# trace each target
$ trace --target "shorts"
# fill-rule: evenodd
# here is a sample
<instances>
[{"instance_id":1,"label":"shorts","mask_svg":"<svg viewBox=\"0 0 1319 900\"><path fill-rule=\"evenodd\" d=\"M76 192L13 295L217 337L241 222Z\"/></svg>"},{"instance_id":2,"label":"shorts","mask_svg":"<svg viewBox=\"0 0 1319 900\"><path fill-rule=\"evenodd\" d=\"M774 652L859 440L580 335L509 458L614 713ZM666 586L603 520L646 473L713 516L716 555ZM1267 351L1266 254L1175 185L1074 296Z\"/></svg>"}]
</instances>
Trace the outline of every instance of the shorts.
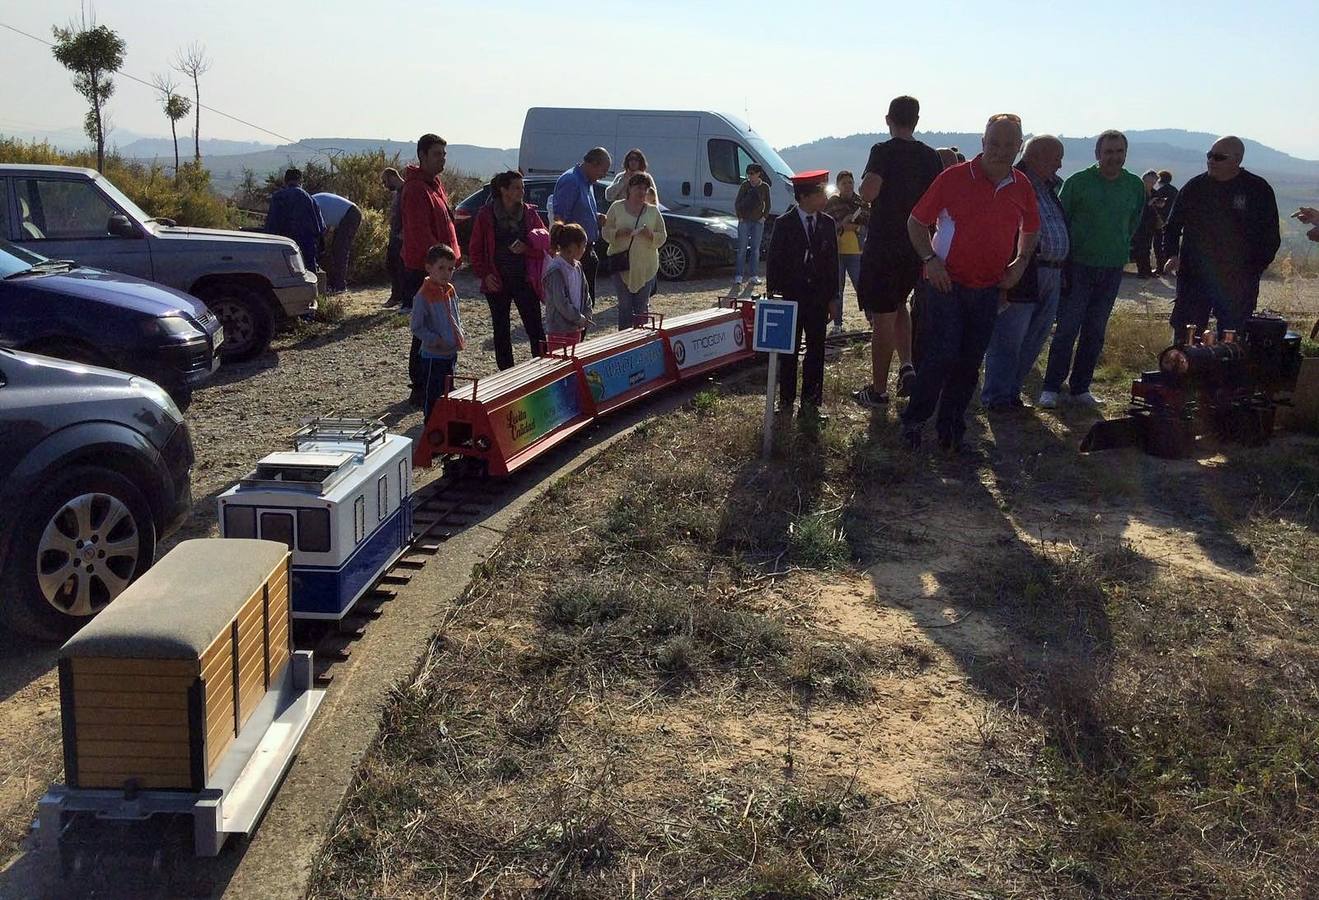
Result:
<instances>
[{"instance_id":1,"label":"shorts","mask_svg":"<svg viewBox=\"0 0 1319 900\"><path fill-rule=\"evenodd\" d=\"M922 263L914 253L895 254L863 253L858 297L860 308L867 313L878 314L893 313L904 307L908 297L921 279Z\"/></svg>"}]
</instances>

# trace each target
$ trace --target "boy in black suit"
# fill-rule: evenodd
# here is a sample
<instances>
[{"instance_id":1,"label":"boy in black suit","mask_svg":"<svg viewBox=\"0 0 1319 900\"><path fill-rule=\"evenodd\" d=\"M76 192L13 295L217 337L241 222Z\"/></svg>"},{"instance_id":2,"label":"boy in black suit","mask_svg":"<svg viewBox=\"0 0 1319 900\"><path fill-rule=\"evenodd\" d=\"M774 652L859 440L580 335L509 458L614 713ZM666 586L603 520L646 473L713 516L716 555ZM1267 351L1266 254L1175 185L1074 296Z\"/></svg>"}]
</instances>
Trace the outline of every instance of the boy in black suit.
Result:
<instances>
[{"instance_id":1,"label":"boy in black suit","mask_svg":"<svg viewBox=\"0 0 1319 900\"><path fill-rule=\"evenodd\" d=\"M792 178L796 203L775 221L766 261L767 293L798 302L796 343L798 348L805 342L805 356L802 375L802 399L799 416L804 420L824 421L828 417L821 412L824 369L824 347L827 324L833 313L838 291L838 247L834 220L823 212L827 199L825 188L829 175L826 169L798 174ZM780 354L780 413L790 413L797 394L797 355Z\"/></svg>"}]
</instances>

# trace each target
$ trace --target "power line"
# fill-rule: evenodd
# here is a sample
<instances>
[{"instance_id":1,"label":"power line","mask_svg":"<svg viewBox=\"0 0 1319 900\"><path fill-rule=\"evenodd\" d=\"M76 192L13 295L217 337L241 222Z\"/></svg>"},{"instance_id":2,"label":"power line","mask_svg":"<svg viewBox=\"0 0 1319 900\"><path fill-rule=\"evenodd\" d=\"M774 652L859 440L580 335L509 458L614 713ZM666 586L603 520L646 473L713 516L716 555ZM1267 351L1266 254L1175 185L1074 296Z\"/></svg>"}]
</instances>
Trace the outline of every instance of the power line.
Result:
<instances>
[{"instance_id":1,"label":"power line","mask_svg":"<svg viewBox=\"0 0 1319 900\"><path fill-rule=\"evenodd\" d=\"M242 124L248 127L275 137L290 144L297 144L297 140L278 133L207 105L198 103L201 108L209 112ZM53 43L8 24L0 22L0 27L29 38L50 47L54 47ZM119 69L115 74L141 84L153 90L159 90L154 84Z\"/></svg>"}]
</instances>

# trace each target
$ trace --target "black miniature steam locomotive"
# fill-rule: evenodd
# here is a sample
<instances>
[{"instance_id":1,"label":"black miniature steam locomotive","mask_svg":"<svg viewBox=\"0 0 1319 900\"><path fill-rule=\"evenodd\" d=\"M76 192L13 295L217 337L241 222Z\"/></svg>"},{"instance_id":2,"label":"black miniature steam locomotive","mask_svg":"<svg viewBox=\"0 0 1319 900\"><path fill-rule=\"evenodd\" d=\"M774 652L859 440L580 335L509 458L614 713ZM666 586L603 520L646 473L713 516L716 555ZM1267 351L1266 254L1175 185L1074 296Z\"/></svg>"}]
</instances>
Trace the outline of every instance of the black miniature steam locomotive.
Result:
<instances>
[{"instance_id":1,"label":"black miniature steam locomotive","mask_svg":"<svg viewBox=\"0 0 1319 900\"><path fill-rule=\"evenodd\" d=\"M1301 366L1301 338L1278 316L1259 315L1248 318L1240 332L1225 331L1220 339L1210 330L1197 339L1189 330L1183 341L1160 352L1157 370L1143 373L1132 385L1131 403L1127 417L1096 423L1081 444L1082 453L1138 445L1151 455L1174 459L1191 457L1197 435L1211 434L1224 442L1256 447L1270 440L1278 405L1287 405Z\"/></svg>"}]
</instances>

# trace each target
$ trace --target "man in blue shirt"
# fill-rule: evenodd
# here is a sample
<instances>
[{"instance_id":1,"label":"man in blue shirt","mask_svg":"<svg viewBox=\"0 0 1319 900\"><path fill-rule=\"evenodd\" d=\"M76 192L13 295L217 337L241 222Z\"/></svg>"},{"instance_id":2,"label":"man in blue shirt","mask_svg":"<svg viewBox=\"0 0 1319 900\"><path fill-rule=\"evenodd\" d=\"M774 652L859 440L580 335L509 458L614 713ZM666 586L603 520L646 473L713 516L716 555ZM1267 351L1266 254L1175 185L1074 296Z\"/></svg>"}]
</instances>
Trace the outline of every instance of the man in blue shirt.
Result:
<instances>
[{"instance_id":1,"label":"man in blue shirt","mask_svg":"<svg viewBox=\"0 0 1319 900\"><path fill-rule=\"evenodd\" d=\"M325 228L324 221L315 201L301 186L301 171L295 168L286 170L284 181L285 187L277 191L272 195L266 220L266 232L289 237L299 246L305 267L311 272L316 272L318 246Z\"/></svg>"},{"instance_id":2,"label":"man in blue shirt","mask_svg":"<svg viewBox=\"0 0 1319 900\"><path fill-rule=\"evenodd\" d=\"M593 188L594 183L604 177L611 165L611 157L608 150L597 146L586 153L581 163L563 173L557 180L552 197L554 221L569 224L578 224L585 230L588 237L588 252L581 260L592 306L595 298L595 286L599 260L595 249L605 217L598 209Z\"/></svg>"},{"instance_id":3,"label":"man in blue shirt","mask_svg":"<svg viewBox=\"0 0 1319 900\"><path fill-rule=\"evenodd\" d=\"M348 199L334 193L322 192L312 196L323 218L325 227L330 231L327 271L327 293L334 294L347 290L346 279L351 246L362 221L361 210Z\"/></svg>"}]
</instances>

